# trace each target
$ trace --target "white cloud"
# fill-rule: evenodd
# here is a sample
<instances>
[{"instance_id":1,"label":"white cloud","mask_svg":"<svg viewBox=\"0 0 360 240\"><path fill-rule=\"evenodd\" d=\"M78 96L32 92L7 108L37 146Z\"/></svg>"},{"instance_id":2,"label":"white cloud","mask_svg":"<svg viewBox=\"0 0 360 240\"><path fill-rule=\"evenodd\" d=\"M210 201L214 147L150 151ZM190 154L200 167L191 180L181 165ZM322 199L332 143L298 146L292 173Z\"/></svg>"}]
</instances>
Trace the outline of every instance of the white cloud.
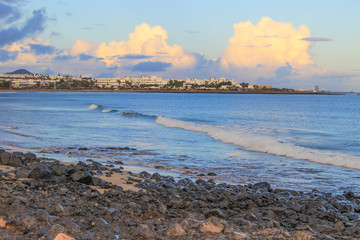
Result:
<instances>
[{"instance_id":1,"label":"white cloud","mask_svg":"<svg viewBox=\"0 0 360 240\"><path fill-rule=\"evenodd\" d=\"M306 26L302 25L297 29L290 23L277 22L267 17L263 17L255 26L250 21L234 24L234 28L235 32L233 37L229 39L229 43L221 57L221 66L224 68L238 67L253 68L260 64L266 67L271 67L275 69L288 63L291 65L296 67L301 65L312 64L308 50L311 44L307 41L301 41L301 39L310 37L310 31Z\"/></svg>"},{"instance_id":2,"label":"white cloud","mask_svg":"<svg viewBox=\"0 0 360 240\"><path fill-rule=\"evenodd\" d=\"M172 68L187 68L192 67L195 63L195 58L193 55L186 53L182 47L176 44L171 46L167 42L168 37L167 35L167 31L160 26L156 26L152 27L146 23L143 23L135 28L134 32L129 34L129 41L114 41L107 43L104 42L99 44L86 42L82 40L77 40L76 44L68 51L72 54L78 54L83 53L95 56L99 58L102 58L108 67L116 67L139 64L141 62L145 62L149 61L154 62L162 62L171 64ZM144 56L148 56L145 58L127 58L123 56L135 55Z\"/></svg>"}]
</instances>

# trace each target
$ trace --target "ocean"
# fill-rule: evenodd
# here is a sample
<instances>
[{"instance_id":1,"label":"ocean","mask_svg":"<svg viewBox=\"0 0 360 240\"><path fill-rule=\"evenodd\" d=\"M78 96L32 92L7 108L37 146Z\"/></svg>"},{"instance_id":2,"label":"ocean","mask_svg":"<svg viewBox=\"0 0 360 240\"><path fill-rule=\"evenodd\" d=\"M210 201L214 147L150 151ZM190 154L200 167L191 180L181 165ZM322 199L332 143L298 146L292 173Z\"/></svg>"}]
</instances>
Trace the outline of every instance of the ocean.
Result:
<instances>
[{"instance_id":1,"label":"ocean","mask_svg":"<svg viewBox=\"0 0 360 240\"><path fill-rule=\"evenodd\" d=\"M31 92L0 92L0 144L4 147L9 146L29 149L41 156L52 157L62 160L72 161L85 160L90 158L101 162L114 163L119 160L124 161L126 169L137 171L145 170L170 174L177 178L210 178L216 181L234 184L244 184L267 181L275 188L283 188L307 191L314 190L336 193L351 191L360 194L360 95L313 95L247 94L143 93Z\"/></svg>"}]
</instances>

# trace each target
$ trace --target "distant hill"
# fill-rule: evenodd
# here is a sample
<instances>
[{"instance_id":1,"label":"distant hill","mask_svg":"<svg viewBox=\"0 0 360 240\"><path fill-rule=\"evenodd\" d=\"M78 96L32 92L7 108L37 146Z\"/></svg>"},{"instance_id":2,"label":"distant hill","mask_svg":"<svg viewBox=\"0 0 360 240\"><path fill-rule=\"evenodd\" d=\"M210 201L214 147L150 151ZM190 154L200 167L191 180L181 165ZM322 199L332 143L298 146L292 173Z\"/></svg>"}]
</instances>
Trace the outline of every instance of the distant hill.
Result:
<instances>
[{"instance_id":1,"label":"distant hill","mask_svg":"<svg viewBox=\"0 0 360 240\"><path fill-rule=\"evenodd\" d=\"M34 74L25 69L19 69L17 70L16 70L12 72L4 73L7 74L32 74L30 75Z\"/></svg>"}]
</instances>

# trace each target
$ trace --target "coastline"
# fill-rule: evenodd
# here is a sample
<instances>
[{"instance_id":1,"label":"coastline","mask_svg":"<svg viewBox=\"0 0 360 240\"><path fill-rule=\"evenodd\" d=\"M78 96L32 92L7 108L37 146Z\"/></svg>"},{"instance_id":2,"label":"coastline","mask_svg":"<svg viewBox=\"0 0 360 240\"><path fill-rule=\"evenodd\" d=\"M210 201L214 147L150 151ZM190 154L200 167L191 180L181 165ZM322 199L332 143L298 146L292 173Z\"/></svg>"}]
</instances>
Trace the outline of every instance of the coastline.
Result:
<instances>
[{"instance_id":1,"label":"coastline","mask_svg":"<svg viewBox=\"0 0 360 240\"><path fill-rule=\"evenodd\" d=\"M273 189L269 183L261 182L242 185L216 184L212 179L207 180L199 179L195 181L185 178L177 181L173 178L155 173L142 172L137 174L109 165L105 165L92 161L64 164L56 160L39 157L32 153L10 152L0 149L0 165L5 165L0 168L0 235L17 238L40 239L196 239L347 239L360 237L360 197L350 192L338 195L316 191L308 192L283 189ZM130 189L125 189L124 185L131 185Z\"/></svg>"},{"instance_id":2,"label":"coastline","mask_svg":"<svg viewBox=\"0 0 360 240\"><path fill-rule=\"evenodd\" d=\"M211 90L161 90L139 89L51 89L35 88L33 89L0 89L0 92L80 92L78 93L87 92L102 92L106 93L108 92L117 93L115 92L124 93L201 93L206 94L204 93L215 94L280 94L303 95L337 95L342 93L322 92L310 92L296 91L268 90L264 91L262 90L240 91Z\"/></svg>"}]
</instances>

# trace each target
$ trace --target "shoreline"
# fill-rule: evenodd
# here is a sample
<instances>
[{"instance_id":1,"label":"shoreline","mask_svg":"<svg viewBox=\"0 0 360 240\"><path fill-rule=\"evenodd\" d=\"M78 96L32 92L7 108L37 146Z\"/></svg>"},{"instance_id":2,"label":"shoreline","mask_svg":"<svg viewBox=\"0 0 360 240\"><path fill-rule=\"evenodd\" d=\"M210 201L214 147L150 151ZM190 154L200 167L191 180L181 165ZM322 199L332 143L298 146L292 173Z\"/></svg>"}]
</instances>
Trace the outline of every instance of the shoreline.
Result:
<instances>
[{"instance_id":1,"label":"shoreline","mask_svg":"<svg viewBox=\"0 0 360 240\"><path fill-rule=\"evenodd\" d=\"M0 235L12 238L43 239L78 239L243 239L348 239L360 237L360 197L351 192L338 195L316 191L307 192L283 189L273 189L269 183L261 182L242 185L217 184L211 179L207 180L199 179L195 181L185 178L177 181L173 178L156 173L152 174L144 171L138 174L131 173L124 169L91 161L64 164L54 159L40 158L32 153L10 152L0 149L0 165L6 165L0 169ZM120 180L120 185L106 180ZM124 189L125 184L136 188Z\"/></svg>"},{"instance_id":2,"label":"shoreline","mask_svg":"<svg viewBox=\"0 0 360 240\"><path fill-rule=\"evenodd\" d=\"M300 95L338 95L343 93L327 92L314 92L290 91L284 91L268 90L264 91L260 90L240 91L235 91L213 90L160 90L138 89L49 89L35 88L33 89L0 89L0 92L76 92L80 93L85 92L99 92L104 93L102 92L121 93L198 93L207 94L205 93L212 94L279 94Z\"/></svg>"}]
</instances>

